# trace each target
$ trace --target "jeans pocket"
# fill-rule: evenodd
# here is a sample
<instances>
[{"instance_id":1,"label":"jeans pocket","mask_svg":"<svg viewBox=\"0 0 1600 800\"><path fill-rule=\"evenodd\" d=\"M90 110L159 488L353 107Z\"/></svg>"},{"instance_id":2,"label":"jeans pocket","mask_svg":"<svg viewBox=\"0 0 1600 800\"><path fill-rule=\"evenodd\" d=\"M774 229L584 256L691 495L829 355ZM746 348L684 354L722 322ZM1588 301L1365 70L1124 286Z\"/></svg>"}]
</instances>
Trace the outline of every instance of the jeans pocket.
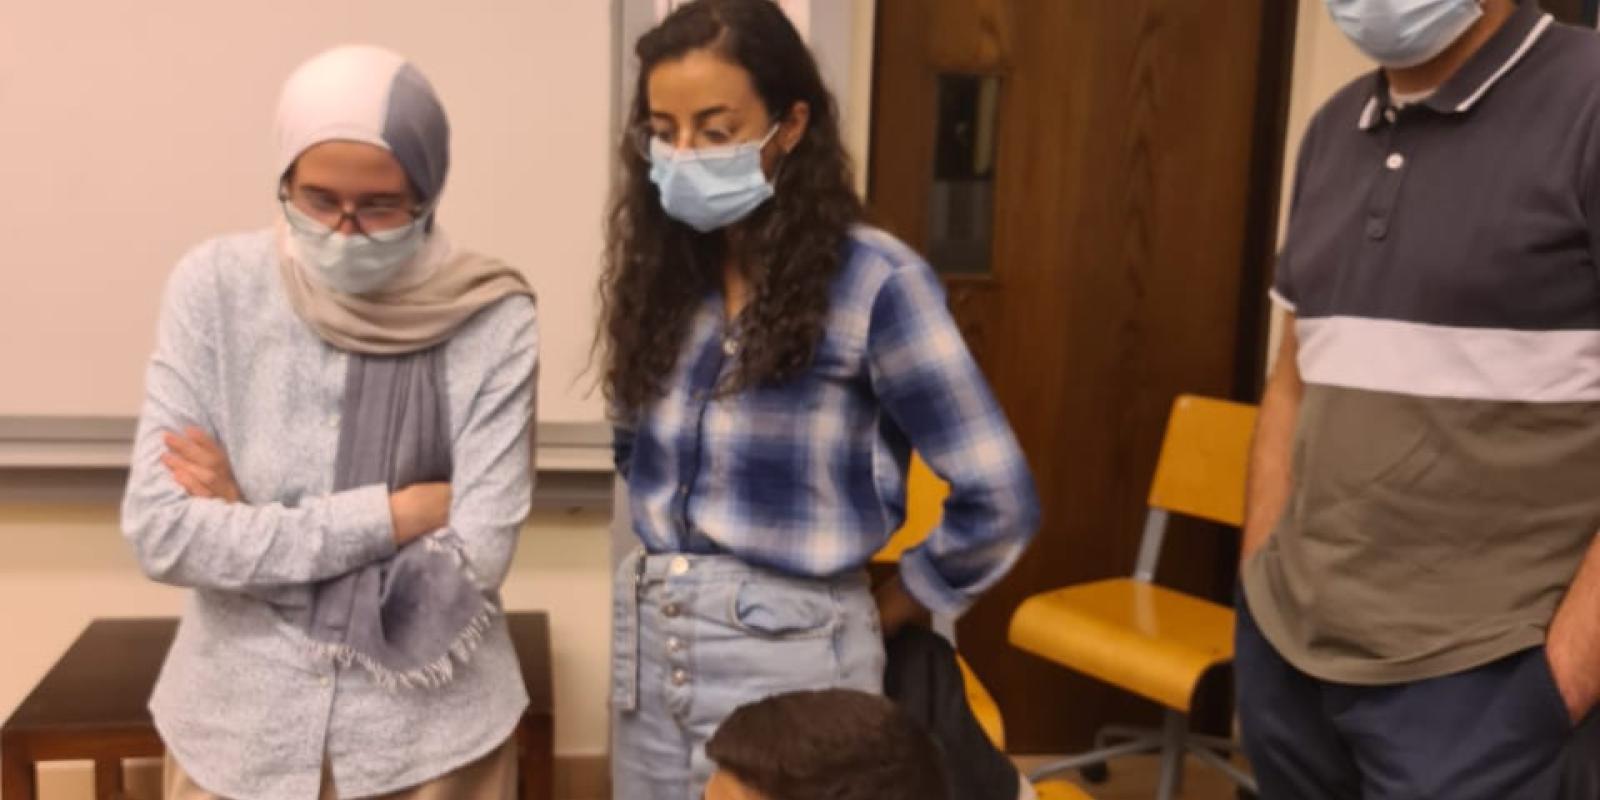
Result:
<instances>
[{"instance_id":1,"label":"jeans pocket","mask_svg":"<svg viewBox=\"0 0 1600 800\"><path fill-rule=\"evenodd\" d=\"M826 588L791 585L781 580L751 579L741 582L733 596L729 614L731 625L745 633L762 639L781 640L819 638L831 635L838 621L839 612L831 594Z\"/></svg>"}]
</instances>

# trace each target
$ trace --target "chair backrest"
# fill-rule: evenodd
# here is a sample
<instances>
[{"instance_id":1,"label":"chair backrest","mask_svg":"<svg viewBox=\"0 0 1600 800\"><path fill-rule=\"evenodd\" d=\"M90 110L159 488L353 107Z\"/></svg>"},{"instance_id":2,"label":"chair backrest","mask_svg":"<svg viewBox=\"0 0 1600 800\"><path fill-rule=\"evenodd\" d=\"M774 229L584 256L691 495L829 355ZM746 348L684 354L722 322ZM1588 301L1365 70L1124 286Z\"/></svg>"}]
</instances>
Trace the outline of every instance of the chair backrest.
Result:
<instances>
[{"instance_id":1,"label":"chair backrest","mask_svg":"<svg viewBox=\"0 0 1600 800\"><path fill-rule=\"evenodd\" d=\"M1234 526L1242 525L1244 515L1246 476L1257 411L1254 406L1191 395L1177 397L1171 412L1149 495L1149 505L1154 508Z\"/></svg>"},{"instance_id":2,"label":"chair backrest","mask_svg":"<svg viewBox=\"0 0 1600 800\"><path fill-rule=\"evenodd\" d=\"M921 458L913 455L909 470L906 497L906 519L902 526L873 558L874 563L897 563L901 554L924 540L938 524L943 515L943 504L949 493L949 487L944 481L937 477Z\"/></svg>"}]
</instances>

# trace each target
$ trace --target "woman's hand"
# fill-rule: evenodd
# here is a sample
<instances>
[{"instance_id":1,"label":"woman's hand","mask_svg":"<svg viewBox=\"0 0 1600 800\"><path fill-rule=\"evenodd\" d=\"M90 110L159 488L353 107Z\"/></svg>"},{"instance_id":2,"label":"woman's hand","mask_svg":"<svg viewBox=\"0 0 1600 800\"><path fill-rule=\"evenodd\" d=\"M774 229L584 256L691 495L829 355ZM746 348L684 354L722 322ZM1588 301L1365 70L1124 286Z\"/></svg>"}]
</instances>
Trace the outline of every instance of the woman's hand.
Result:
<instances>
[{"instance_id":1,"label":"woman's hand","mask_svg":"<svg viewBox=\"0 0 1600 800\"><path fill-rule=\"evenodd\" d=\"M886 640L894 637L905 625L913 623L927 625L930 618L929 612L908 593L898 573L893 578L881 584L875 592L875 600L878 608L883 635Z\"/></svg>"},{"instance_id":2,"label":"woman's hand","mask_svg":"<svg viewBox=\"0 0 1600 800\"><path fill-rule=\"evenodd\" d=\"M191 425L181 435L170 432L164 433L164 441L168 449L161 459L178 484L192 497L220 499L228 503L242 503L242 496L233 475L226 453L220 445L200 428Z\"/></svg>"},{"instance_id":3,"label":"woman's hand","mask_svg":"<svg viewBox=\"0 0 1600 800\"><path fill-rule=\"evenodd\" d=\"M416 539L445 527L449 524L449 512L452 499L451 484L438 482L415 484L393 492L390 497L390 507L396 546L401 547Z\"/></svg>"}]
</instances>

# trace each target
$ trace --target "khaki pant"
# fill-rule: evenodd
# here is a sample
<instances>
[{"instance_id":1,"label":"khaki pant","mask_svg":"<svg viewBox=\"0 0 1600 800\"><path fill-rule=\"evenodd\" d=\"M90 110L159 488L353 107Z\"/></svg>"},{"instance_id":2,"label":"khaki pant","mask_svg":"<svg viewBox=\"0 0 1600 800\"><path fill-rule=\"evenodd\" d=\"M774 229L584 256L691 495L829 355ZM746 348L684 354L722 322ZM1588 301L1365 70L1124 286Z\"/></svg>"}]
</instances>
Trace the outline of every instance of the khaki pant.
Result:
<instances>
[{"instance_id":1,"label":"khaki pant","mask_svg":"<svg viewBox=\"0 0 1600 800\"><path fill-rule=\"evenodd\" d=\"M514 800L517 792L517 744L514 736L500 748L481 759L440 777L408 789L380 796L377 800ZM164 800L225 800L193 783L169 751L164 762ZM337 800L331 778L325 767L320 796L321 800Z\"/></svg>"}]
</instances>

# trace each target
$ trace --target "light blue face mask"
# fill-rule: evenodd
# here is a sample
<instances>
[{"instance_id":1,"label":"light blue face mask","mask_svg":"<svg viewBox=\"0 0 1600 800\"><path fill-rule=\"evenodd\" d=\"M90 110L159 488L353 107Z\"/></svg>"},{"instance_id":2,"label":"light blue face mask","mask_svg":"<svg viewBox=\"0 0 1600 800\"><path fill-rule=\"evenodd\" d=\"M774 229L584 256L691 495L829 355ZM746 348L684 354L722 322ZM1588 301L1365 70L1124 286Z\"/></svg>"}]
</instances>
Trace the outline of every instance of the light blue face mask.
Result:
<instances>
[{"instance_id":1,"label":"light blue face mask","mask_svg":"<svg viewBox=\"0 0 1600 800\"><path fill-rule=\"evenodd\" d=\"M761 155L763 149L780 127L775 125L761 141L681 152L654 138L650 143L651 181L658 187L663 208L668 215L702 232L710 232L740 221L774 195L774 188L763 171Z\"/></svg>"},{"instance_id":2,"label":"light blue face mask","mask_svg":"<svg viewBox=\"0 0 1600 800\"><path fill-rule=\"evenodd\" d=\"M1483 14L1481 0L1324 0L1335 22L1360 50L1384 67L1403 68L1422 64L1439 55L1471 27Z\"/></svg>"},{"instance_id":3,"label":"light blue face mask","mask_svg":"<svg viewBox=\"0 0 1600 800\"><path fill-rule=\"evenodd\" d=\"M285 212L294 218L291 230L297 254L301 260L312 266L329 286L345 294L360 295L379 290L417 255L424 242L427 214L400 228L372 233L368 235L338 233L295 208L292 203L284 203Z\"/></svg>"}]
</instances>

